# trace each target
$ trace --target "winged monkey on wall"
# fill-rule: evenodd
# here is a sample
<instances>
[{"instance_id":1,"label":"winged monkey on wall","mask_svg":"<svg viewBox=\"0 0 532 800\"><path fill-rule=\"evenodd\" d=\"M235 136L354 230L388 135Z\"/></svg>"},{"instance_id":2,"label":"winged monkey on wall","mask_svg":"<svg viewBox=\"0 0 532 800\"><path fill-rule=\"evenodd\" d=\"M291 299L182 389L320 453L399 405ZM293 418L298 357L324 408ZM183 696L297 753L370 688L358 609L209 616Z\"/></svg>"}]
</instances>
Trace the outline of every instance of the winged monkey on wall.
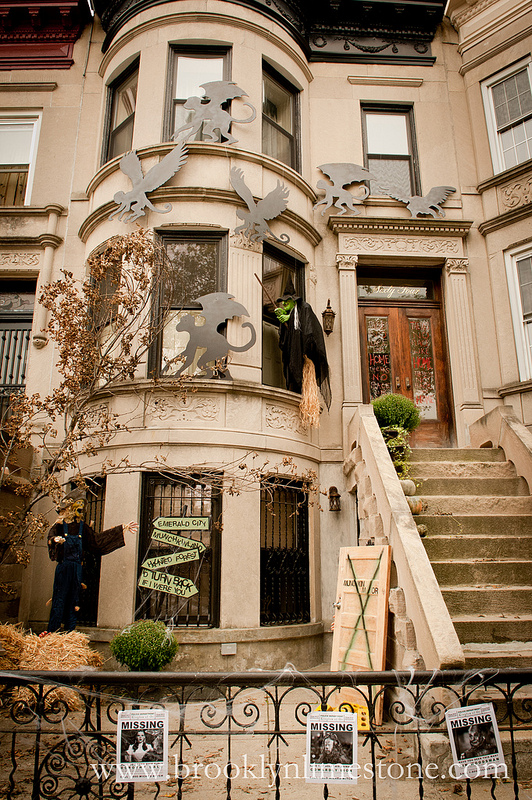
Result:
<instances>
[{"instance_id":1,"label":"winged monkey on wall","mask_svg":"<svg viewBox=\"0 0 532 800\"><path fill-rule=\"evenodd\" d=\"M201 86L205 91L205 97L189 97L184 107L195 112L193 119L179 128L171 138L177 140L176 147L144 175L141 164L136 151L130 151L123 155L119 163L120 169L131 181L132 187L129 192L118 191L114 196L114 201L118 207L109 217L109 220L118 215L118 219L125 222L132 222L144 215L146 207L157 213L167 213L173 208L169 202L162 209L154 206L147 197L147 192L151 192L165 184L186 163L187 155L185 143L201 131L203 139L230 144L237 142L236 138L229 133L229 128L232 123L251 123L256 117L256 110L249 102L243 103L253 110L247 119L238 120L221 106L232 99L246 97L247 93L231 81L215 81L206 83Z\"/></svg>"}]
</instances>

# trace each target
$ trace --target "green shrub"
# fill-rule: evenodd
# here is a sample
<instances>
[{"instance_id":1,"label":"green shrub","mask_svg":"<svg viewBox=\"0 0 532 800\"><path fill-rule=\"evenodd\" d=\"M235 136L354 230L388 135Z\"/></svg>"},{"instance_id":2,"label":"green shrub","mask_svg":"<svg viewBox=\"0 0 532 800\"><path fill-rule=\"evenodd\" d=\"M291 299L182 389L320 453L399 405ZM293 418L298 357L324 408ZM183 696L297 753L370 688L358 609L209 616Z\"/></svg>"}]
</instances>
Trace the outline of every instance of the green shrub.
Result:
<instances>
[{"instance_id":1,"label":"green shrub","mask_svg":"<svg viewBox=\"0 0 532 800\"><path fill-rule=\"evenodd\" d=\"M384 428L393 426L402 428L409 432L414 430L420 422L420 412L413 401L399 394L385 394L372 401L374 411L379 427Z\"/></svg>"},{"instance_id":2,"label":"green shrub","mask_svg":"<svg viewBox=\"0 0 532 800\"><path fill-rule=\"evenodd\" d=\"M399 426L389 426L381 429L382 434L393 463L399 478L404 480L408 477L410 469L410 465L409 461L411 453L411 449L409 445L409 431Z\"/></svg>"},{"instance_id":3,"label":"green shrub","mask_svg":"<svg viewBox=\"0 0 532 800\"><path fill-rule=\"evenodd\" d=\"M150 620L145 620L132 624L116 635L110 643L110 648L113 655L120 664L126 666L132 671L159 671L173 659L178 649L178 642L173 634L163 623Z\"/></svg>"}]
</instances>

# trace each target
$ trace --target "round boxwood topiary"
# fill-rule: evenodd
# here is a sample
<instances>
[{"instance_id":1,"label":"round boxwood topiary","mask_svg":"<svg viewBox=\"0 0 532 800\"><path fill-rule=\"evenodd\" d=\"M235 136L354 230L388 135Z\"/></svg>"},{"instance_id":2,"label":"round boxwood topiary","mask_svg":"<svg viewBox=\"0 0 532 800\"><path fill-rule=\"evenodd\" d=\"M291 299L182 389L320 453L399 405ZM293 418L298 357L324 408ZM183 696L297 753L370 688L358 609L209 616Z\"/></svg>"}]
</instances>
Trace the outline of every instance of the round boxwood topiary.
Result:
<instances>
[{"instance_id":1,"label":"round boxwood topiary","mask_svg":"<svg viewBox=\"0 0 532 800\"><path fill-rule=\"evenodd\" d=\"M374 411L379 427L384 428L392 426L396 426L404 429L410 432L416 428L420 421L420 413L414 402L408 398L400 394L385 394L372 401Z\"/></svg>"},{"instance_id":2,"label":"round boxwood topiary","mask_svg":"<svg viewBox=\"0 0 532 800\"><path fill-rule=\"evenodd\" d=\"M132 671L159 671L173 659L178 649L178 643L172 632L161 622L156 622L152 620L144 620L127 627L115 636L110 643L110 649L113 655L120 664L127 667Z\"/></svg>"}]
</instances>

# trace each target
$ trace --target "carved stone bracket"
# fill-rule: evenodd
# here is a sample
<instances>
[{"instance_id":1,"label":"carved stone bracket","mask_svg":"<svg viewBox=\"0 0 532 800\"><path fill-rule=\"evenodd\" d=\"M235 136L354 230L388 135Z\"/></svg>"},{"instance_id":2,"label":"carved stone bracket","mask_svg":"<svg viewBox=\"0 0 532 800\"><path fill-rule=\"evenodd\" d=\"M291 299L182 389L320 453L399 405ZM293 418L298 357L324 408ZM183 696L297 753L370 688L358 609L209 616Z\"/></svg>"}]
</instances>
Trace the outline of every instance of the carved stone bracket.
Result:
<instances>
[{"instance_id":1,"label":"carved stone bracket","mask_svg":"<svg viewBox=\"0 0 532 800\"><path fill-rule=\"evenodd\" d=\"M262 242L251 241L247 236L245 236L241 233L237 234L232 234L230 237L230 246L232 247L246 250L259 253L262 253Z\"/></svg>"},{"instance_id":2,"label":"carved stone bracket","mask_svg":"<svg viewBox=\"0 0 532 800\"><path fill-rule=\"evenodd\" d=\"M336 263L338 270L356 270L358 263L358 255L352 254L336 254Z\"/></svg>"},{"instance_id":3,"label":"carved stone bracket","mask_svg":"<svg viewBox=\"0 0 532 800\"><path fill-rule=\"evenodd\" d=\"M303 425L299 414L293 410L267 404L265 412L265 421L266 427L278 430L287 430L302 435L308 436L308 432Z\"/></svg>"},{"instance_id":4,"label":"carved stone bracket","mask_svg":"<svg viewBox=\"0 0 532 800\"><path fill-rule=\"evenodd\" d=\"M40 263L40 253L16 252L0 252L0 267L38 267Z\"/></svg>"},{"instance_id":5,"label":"carved stone bracket","mask_svg":"<svg viewBox=\"0 0 532 800\"><path fill-rule=\"evenodd\" d=\"M513 182L499 188L499 196L503 211L507 211L525 205L532 203L532 175L528 174L518 181Z\"/></svg>"},{"instance_id":6,"label":"carved stone bracket","mask_svg":"<svg viewBox=\"0 0 532 800\"><path fill-rule=\"evenodd\" d=\"M448 274L457 273L469 273L469 260L466 258L447 258L445 261L445 269Z\"/></svg>"}]
</instances>

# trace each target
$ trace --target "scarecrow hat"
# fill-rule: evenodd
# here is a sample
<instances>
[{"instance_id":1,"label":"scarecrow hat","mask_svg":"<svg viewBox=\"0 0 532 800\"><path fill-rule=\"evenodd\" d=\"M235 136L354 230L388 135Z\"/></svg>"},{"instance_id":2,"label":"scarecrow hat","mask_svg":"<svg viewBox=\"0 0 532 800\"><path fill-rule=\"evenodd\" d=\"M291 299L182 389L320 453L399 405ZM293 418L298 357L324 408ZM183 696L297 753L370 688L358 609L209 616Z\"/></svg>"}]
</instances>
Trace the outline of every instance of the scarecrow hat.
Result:
<instances>
[{"instance_id":1,"label":"scarecrow hat","mask_svg":"<svg viewBox=\"0 0 532 800\"><path fill-rule=\"evenodd\" d=\"M71 504L79 500L86 500L86 494L84 490L78 487L64 495L63 499L60 502L57 507L58 512L66 510Z\"/></svg>"}]
</instances>

